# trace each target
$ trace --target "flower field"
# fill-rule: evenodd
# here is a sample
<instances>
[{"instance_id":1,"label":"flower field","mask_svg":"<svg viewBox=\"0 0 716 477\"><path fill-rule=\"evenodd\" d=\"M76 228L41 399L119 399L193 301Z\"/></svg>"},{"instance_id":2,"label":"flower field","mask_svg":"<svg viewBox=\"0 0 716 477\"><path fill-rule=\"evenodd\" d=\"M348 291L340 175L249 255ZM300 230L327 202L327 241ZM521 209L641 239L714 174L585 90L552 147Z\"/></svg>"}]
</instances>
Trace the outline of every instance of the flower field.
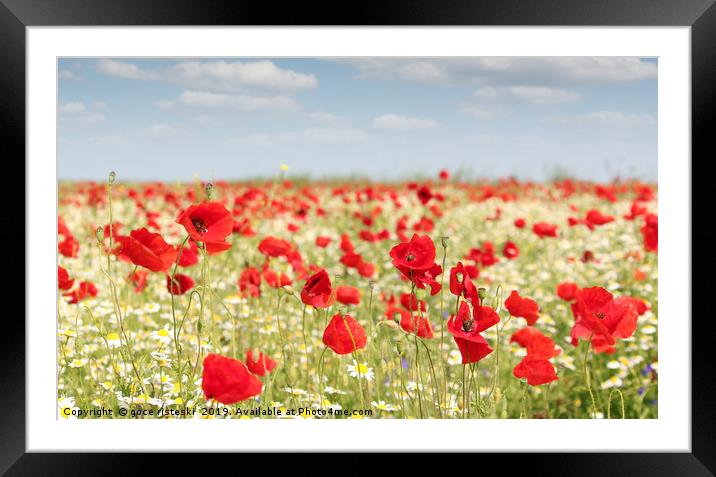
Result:
<instances>
[{"instance_id":1,"label":"flower field","mask_svg":"<svg viewBox=\"0 0 716 477\"><path fill-rule=\"evenodd\" d=\"M112 172L105 183L60 182L58 208L58 417L63 418L447 418L451 419L552 418L658 418L657 185L637 182L596 183L567 180L539 184L509 180L465 183L445 170L438 177L411 182L383 183L356 180L314 181L289 175L286 167L272 180L202 183L128 183Z\"/></svg>"}]
</instances>

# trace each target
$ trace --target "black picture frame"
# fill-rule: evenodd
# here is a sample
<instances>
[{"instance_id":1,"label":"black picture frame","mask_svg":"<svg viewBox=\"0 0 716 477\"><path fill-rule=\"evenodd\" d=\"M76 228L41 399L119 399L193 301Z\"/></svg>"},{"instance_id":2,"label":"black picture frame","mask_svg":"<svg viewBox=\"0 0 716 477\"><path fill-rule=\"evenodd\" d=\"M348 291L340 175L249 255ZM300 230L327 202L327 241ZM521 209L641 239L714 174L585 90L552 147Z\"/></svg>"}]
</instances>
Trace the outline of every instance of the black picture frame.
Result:
<instances>
[{"instance_id":1,"label":"black picture frame","mask_svg":"<svg viewBox=\"0 0 716 477\"><path fill-rule=\"evenodd\" d=\"M187 0L0 0L0 128L7 162L14 158L19 163L25 154L26 56L26 26L193 25L475 25L616 26L691 26L692 130L692 159L682 167L692 167L698 162L705 162L712 149L714 106L716 102L716 7L713 0L506 0L480 1L396 0L347 4L249 2L244 0L195 2ZM702 315L692 321L692 429L691 453L520 454L509 457L509 468L527 470L534 475L665 475L703 476L716 474L716 380L712 371L708 325L712 317ZM25 453L25 420L29 410L25 408L25 329L17 322L12 326L4 326L0 338L0 471L12 475L91 475L148 470L149 462L141 462L132 454L73 454ZM24 250L26 259L25 227L0 227L0 250ZM709 246L713 234L692 232L692 249L707 251L700 262L704 268L713 261ZM341 475L358 472L366 463L361 456L341 457ZM692 205L709 203L708 187L697 188L692 183ZM23 270L18 252L4 259L10 270ZM170 466L183 466L187 458L163 459L160 464L168 471ZM413 465L424 465L424 460L411 458L400 462L405 472ZM685 304L682 318L686 324L691 319L692 304ZM705 288L707 284L692 279L692 287ZM16 223L25 223L16 207ZM211 467L222 465L212 457ZM19 281L16 275L13 280L15 290ZM15 175L15 184L25 184Z\"/></svg>"}]
</instances>

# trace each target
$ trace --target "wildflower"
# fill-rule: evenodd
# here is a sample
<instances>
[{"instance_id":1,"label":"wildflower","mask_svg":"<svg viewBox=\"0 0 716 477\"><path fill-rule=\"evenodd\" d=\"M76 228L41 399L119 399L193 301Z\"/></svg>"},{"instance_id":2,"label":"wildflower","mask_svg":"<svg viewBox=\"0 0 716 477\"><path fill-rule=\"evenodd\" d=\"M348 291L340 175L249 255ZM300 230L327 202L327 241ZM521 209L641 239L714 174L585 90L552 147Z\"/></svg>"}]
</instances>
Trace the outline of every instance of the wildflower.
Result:
<instances>
[{"instance_id":1,"label":"wildflower","mask_svg":"<svg viewBox=\"0 0 716 477\"><path fill-rule=\"evenodd\" d=\"M121 342L120 338L118 334L114 332L110 332L112 333L108 333L106 337L108 345L111 348L117 348L121 346Z\"/></svg>"},{"instance_id":2,"label":"wildflower","mask_svg":"<svg viewBox=\"0 0 716 477\"><path fill-rule=\"evenodd\" d=\"M182 295L194 287L194 280L190 277L186 275L180 274L175 274L173 281L171 276L167 275L166 279L167 285L167 289L171 295Z\"/></svg>"},{"instance_id":3,"label":"wildflower","mask_svg":"<svg viewBox=\"0 0 716 477\"><path fill-rule=\"evenodd\" d=\"M261 241L257 249L264 255L268 257L274 257L287 256L292 251L293 247L288 241L272 236L268 236Z\"/></svg>"},{"instance_id":4,"label":"wildflower","mask_svg":"<svg viewBox=\"0 0 716 477\"><path fill-rule=\"evenodd\" d=\"M342 315L338 313L332 317L332 318L325 329L323 335L323 343L338 354L349 354L359 349L365 348L367 342L367 338L364 330L360 324L353 318L349 315Z\"/></svg>"},{"instance_id":5,"label":"wildflower","mask_svg":"<svg viewBox=\"0 0 716 477\"><path fill-rule=\"evenodd\" d=\"M543 222L539 222L534 224L532 229L535 234L541 238L548 237L557 237L557 226L555 225Z\"/></svg>"},{"instance_id":6,"label":"wildflower","mask_svg":"<svg viewBox=\"0 0 716 477\"><path fill-rule=\"evenodd\" d=\"M337 301L343 304L348 305L358 305L360 302L360 292L357 288L350 286L338 286L336 289L336 297Z\"/></svg>"},{"instance_id":7,"label":"wildflower","mask_svg":"<svg viewBox=\"0 0 716 477\"><path fill-rule=\"evenodd\" d=\"M190 238L198 242L204 243L209 253L214 253L228 249L231 245L225 242L226 238L232 233L233 227L233 218L231 213L224 206L217 202L205 202L198 205L192 205L179 215L175 222L184 227Z\"/></svg>"},{"instance_id":8,"label":"wildflower","mask_svg":"<svg viewBox=\"0 0 716 477\"><path fill-rule=\"evenodd\" d=\"M522 298L517 291L513 290L505 302L505 306L512 316L526 318L528 325L534 325L539 316L538 312L539 308L537 302L529 298Z\"/></svg>"},{"instance_id":9,"label":"wildflower","mask_svg":"<svg viewBox=\"0 0 716 477\"><path fill-rule=\"evenodd\" d=\"M304 286L301 293L301 299L304 304L312 306L316 308L326 308L332 304L334 297L331 282L327 272L323 269L320 270L310 277L309 277Z\"/></svg>"},{"instance_id":10,"label":"wildflower","mask_svg":"<svg viewBox=\"0 0 716 477\"><path fill-rule=\"evenodd\" d=\"M60 266L58 266L58 288L62 290L67 290L71 289L75 279L70 279L67 270Z\"/></svg>"},{"instance_id":11,"label":"wildflower","mask_svg":"<svg viewBox=\"0 0 716 477\"><path fill-rule=\"evenodd\" d=\"M269 357L264 355L264 353L259 352L258 358L254 361L253 352L250 348L246 355L246 365L251 372L257 375L261 376L265 376L269 373L275 368L277 363Z\"/></svg>"},{"instance_id":12,"label":"wildflower","mask_svg":"<svg viewBox=\"0 0 716 477\"><path fill-rule=\"evenodd\" d=\"M367 362L359 363L355 360L353 360L353 364L346 365L350 376L359 379L364 379L367 381L373 380L375 376L372 368L368 367Z\"/></svg>"},{"instance_id":13,"label":"wildflower","mask_svg":"<svg viewBox=\"0 0 716 477\"><path fill-rule=\"evenodd\" d=\"M640 229L643 237L645 249L650 252L658 252L658 216L655 214L647 214L644 218L644 226Z\"/></svg>"},{"instance_id":14,"label":"wildflower","mask_svg":"<svg viewBox=\"0 0 716 477\"><path fill-rule=\"evenodd\" d=\"M499 322L499 317L495 311L491 308L486 306L476 305L473 309L471 317L469 307L466 302L462 302L459 308L457 315L451 315L447 323L448 331L452 334L461 354L463 364L478 362L493 351L485 339L480 333L493 326Z\"/></svg>"},{"instance_id":15,"label":"wildflower","mask_svg":"<svg viewBox=\"0 0 716 477\"><path fill-rule=\"evenodd\" d=\"M388 412L392 412L397 410L395 407L390 404L387 403L383 400L377 401L379 402L373 401L372 400L371 405L379 410Z\"/></svg>"},{"instance_id":16,"label":"wildflower","mask_svg":"<svg viewBox=\"0 0 716 477\"><path fill-rule=\"evenodd\" d=\"M570 282L561 282L557 287L556 292L559 297L563 300L568 302L576 299L576 295L580 288L574 283Z\"/></svg>"},{"instance_id":17,"label":"wildflower","mask_svg":"<svg viewBox=\"0 0 716 477\"><path fill-rule=\"evenodd\" d=\"M130 261L135 265L144 267L152 271L157 272L166 271L176 260L179 251L174 247L166 243L160 234L150 232L145 227L131 232L129 236L116 237L117 242L120 244L118 251L120 258L124 258Z\"/></svg>"},{"instance_id":18,"label":"wildflower","mask_svg":"<svg viewBox=\"0 0 716 477\"><path fill-rule=\"evenodd\" d=\"M208 354L204 359L201 385L206 399L214 399L219 402L227 405L242 401L261 394L262 390L261 381L249 371L245 364L237 360L215 354Z\"/></svg>"},{"instance_id":19,"label":"wildflower","mask_svg":"<svg viewBox=\"0 0 716 477\"><path fill-rule=\"evenodd\" d=\"M151 335L153 338L165 344L169 343L172 341L172 337L170 332L165 328L160 329L152 332Z\"/></svg>"},{"instance_id":20,"label":"wildflower","mask_svg":"<svg viewBox=\"0 0 716 477\"><path fill-rule=\"evenodd\" d=\"M527 379L527 383L532 386L544 384L554 381L558 379L553 365L548 360L541 358L528 355L514 368L513 373L515 377L520 378Z\"/></svg>"},{"instance_id":21,"label":"wildflower","mask_svg":"<svg viewBox=\"0 0 716 477\"><path fill-rule=\"evenodd\" d=\"M592 346L597 353L605 352L610 353L615 351L614 345L617 338L628 338L633 335L637 325L638 311L632 300L628 297L623 297L616 299L606 289L599 287L593 287L580 290L577 294L576 302L572 306L576 321L572 329L572 342L576 347L579 338L587 339L591 338Z\"/></svg>"}]
</instances>

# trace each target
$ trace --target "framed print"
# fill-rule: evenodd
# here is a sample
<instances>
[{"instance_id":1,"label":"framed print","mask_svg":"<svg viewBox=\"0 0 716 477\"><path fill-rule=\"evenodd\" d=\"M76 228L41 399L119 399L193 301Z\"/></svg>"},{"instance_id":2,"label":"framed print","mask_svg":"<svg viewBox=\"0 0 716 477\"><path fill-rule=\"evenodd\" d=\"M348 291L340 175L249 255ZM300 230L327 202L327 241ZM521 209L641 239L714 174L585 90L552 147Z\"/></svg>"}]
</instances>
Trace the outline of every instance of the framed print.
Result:
<instances>
[{"instance_id":1,"label":"framed print","mask_svg":"<svg viewBox=\"0 0 716 477\"><path fill-rule=\"evenodd\" d=\"M551 2L489 5L392 2L327 19L234 4L125 7L107 2L2 2L5 141L25 157L25 230L21 238L15 226L2 231L10 269L19 269L19 246L26 250L25 327L11 326L3 339L3 396L1 468L13 476L39 472L92 475L111 462L117 470L132 465L135 452L514 452L544 472L714 475L714 416L705 320L692 311L692 207L710 199L692 195L692 156L704 155L712 106L716 10L709 1L654 5Z\"/></svg>"}]
</instances>

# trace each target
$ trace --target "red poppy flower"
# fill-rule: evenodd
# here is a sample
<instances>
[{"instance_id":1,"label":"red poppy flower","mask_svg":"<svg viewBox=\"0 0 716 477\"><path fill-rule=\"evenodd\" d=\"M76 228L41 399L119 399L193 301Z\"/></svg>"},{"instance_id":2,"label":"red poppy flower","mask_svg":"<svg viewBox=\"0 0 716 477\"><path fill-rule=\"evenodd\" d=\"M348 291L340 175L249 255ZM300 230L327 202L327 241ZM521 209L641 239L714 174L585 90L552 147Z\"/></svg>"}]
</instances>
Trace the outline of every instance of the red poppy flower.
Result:
<instances>
[{"instance_id":1,"label":"red poppy flower","mask_svg":"<svg viewBox=\"0 0 716 477\"><path fill-rule=\"evenodd\" d=\"M443 169L439 173L439 178L444 181L447 181L449 178L449 173L448 171Z\"/></svg>"},{"instance_id":2,"label":"red poppy flower","mask_svg":"<svg viewBox=\"0 0 716 477\"><path fill-rule=\"evenodd\" d=\"M410 276L409 270L419 271L427 269L433 266L436 255L435 246L432 239L426 235L421 236L415 233L408 243L404 242L393 247L390 252L393 265L407 276ZM407 269L408 273L404 273Z\"/></svg>"},{"instance_id":3,"label":"red poppy flower","mask_svg":"<svg viewBox=\"0 0 716 477\"><path fill-rule=\"evenodd\" d=\"M321 269L307 279L301 293L301 299L304 304L312 306L316 308L326 308L332 304L333 300L331 281L325 269Z\"/></svg>"},{"instance_id":4,"label":"red poppy flower","mask_svg":"<svg viewBox=\"0 0 716 477\"><path fill-rule=\"evenodd\" d=\"M82 281L76 289L63 295L70 298L69 303L71 304L75 304L87 298L92 297L96 297L98 293L96 286L92 282Z\"/></svg>"},{"instance_id":5,"label":"red poppy flower","mask_svg":"<svg viewBox=\"0 0 716 477\"><path fill-rule=\"evenodd\" d=\"M351 241L349 236L347 234L343 234L341 237L340 248L343 252L347 253L351 253L354 252L354 246Z\"/></svg>"},{"instance_id":6,"label":"red poppy flower","mask_svg":"<svg viewBox=\"0 0 716 477\"><path fill-rule=\"evenodd\" d=\"M324 248L328 246L331 242L331 238L323 236L318 236L315 242L318 247Z\"/></svg>"},{"instance_id":7,"label":"red poppy flower","mask_svg":"<svg viewBox=\"0 0 716 477\"><path fill-rule=\"evenodd\" d=\"M269 357L264 355L264 353L260 352L258 357L255 361L253 358L253 351L249 348L246 355L246 365L249 370L254 374L261 376L265 376L269 373L275 368L277 363Z\"/></svg>"},{"instance_id":8,"label":"red poppy flower","mask_svg":"<svg viewBox=\"0 0 716 477\"><path fill-rule=\"evenodd\" d=\"M537 235L541 238L548 237L557 237L557 226L555 225L543 222L539 222L534 224L532 230Z\"/></svg>"},{"instance_id":9,"label":"red poppy flower","mask_svg":"<svg viewBox=\"0 0 716 477\"><path fill-rule=\"evenodd\" d=\"M233 218L230 212L221 204L217 202L205 202L198 205L191 205L177 218L176 222L183 226L192 239L199 242L224 242L227 236L231 235L233 228Z\"/></svg>"},{"instance_id":10,"label":"red poppy flower","mask_svg":"<svg viewBox=\"0 0 716 477\"><path fill-rule=\"evenodd\" d=\"M615 220L613 216L605 215L601 212L595 209L591 209L586 213L585 221L589 224L593 226L600 226L611 222Z\"/></svg>"},{"instance_id":11,"label":"red poppy flower","mask_svg":"<svg viewBox=\"0 0 716 477\"><path fill-rule=\"evenodd\" d=\"M68 237L72 236L72 235L64 220L61 216L58 216L58 235L63 235L64 237Z\"/></svg>"},{"instance_id":12,"label":"red poppy flower","mask_svg":"<svg viewBox=\"0 0 716 477\"><path fill-rule=\"evenodd\" d=\"M368 278L372 277L375 271L375 267L373 264L366 262L362 262L358 265L357 269L360 275L364 277Z\"/></svg>"},{"instance_id":13,"label":"red poppy flower","mask_svg":"<svg viewBox=\"0 0 716 477\"><path fill-rule=\"evenodd\" d=\"M173 295L183 295L194 287L194 280L190 277L186 275L180 274L175 274L173 283L171 276L167 274L167 279L166 279L168 291Z\"/></svg>"},{"instance_id":14,"label":"red poppy flower","mask_svg":"<svg viewBox=\"0 0 716 477\"><path fill-rule=\"evenodd\" d=\"M644 224L641 230L644 242L644 246L647 251L658 253L658 216L652 213L645 215Z\"/></svg>"},{"instance_id":15,"label":"red poppy flower","mask_svg":"<svg viewBox=\"0 0 716 477\"><path fill-rule=\"evenodd\" d=\"M220 253L227 250L231 248L232 244L228 242L204 242L204 245L208 254L213 255Z\"/></svg>"},{"instance_id":16,"label":"red poppy flower","mask_svg":"<svg viewBox=\"0 0 716 477\"><path fill-rule=\"evenodd\" d=\"M528 325L533 325L537 320L539 316L539 306L536 301L529 298L522 298L517 291L513 290L505 302L505 306L511 315L515 317L521 317L527 320Z\"/></svg>"},{"instance_id":17,"label":"red poppy flower","mask_svg":"<svg viewBox=\"0 0 716 477\"><path fill-rule=\"evenodd\" d=\"M424 205L428 203L434 196L430 190L427 186L421 186L417 191L417 196L420 202Z\"/></svg>"},{"instance_id":18,"label":"red poppy flower","mask_svg":"<svg viewBox=\"0 0 716 477\"><path fill-rule=\"evenodd\" d=\"M128 279L130 283L135 285L134 291L137 293L143 291L147 284L147 280L149 273L144 270L138 269L129 275Z\"/></svg>"},{"instance_id":19,"label":"red poppy flower","mask_svg":"<svg viewBox=\"0 0 716 477\"><path fill-rule=\"evenodd\" d=\"M519 249L514 242L509 241L507 242L506 242L503 248L503 256L504 256L509 259L513 259L518 257L519 253Z\"/></svg>"},{"instance_id":20,"label":"red poppy flower","mask_svg":"<svg viewBox=\"0 0 716 477\"><path fill-rule=\"evenodd\" d=\"M345 305L358 305L360 302L360 291L356 288L352 286L338 286L336 289L336 300L341 303Z\"/></svg>"},{"instance_id":21,"label":"red poppy flower","mask_svg":"<svg viewBox=\"0 0 716 477\"><path fill-rule=\"evenodd\" d=\"M59 253L66 257L71 258L77 258L80 246L79 242L71 235L66 237L63 241L58 244Z\"/></svg>"},{"instance_id":22,"label":"red poppy flower","mask_svg":"<svg viewBox=\"0 0 716 477\"><path fill-rule=\"evenodd\" d=\"M532 331L519 337L522 339L514 339L521 343L519 344L527 349L527 355L534 357L534 358L547 359L558 356L561 352L561 350L555 347L554 341L550 338L545 336L537 330L530 327L524 328Z\"/></svg>"},{"instance_id":23,"label":"red poppy flower","mask_svg":"<svg viewBox=\"0 0 716 477\"><path fill-rule=\"evenodd\" d=\"M615 350L614 345L619 338L630 338L636 329L638 314L638 310L630 297L621 297L615 300L610 292L600 287L593 287L580 290L577 294L576 302L572 304L572 310L576 320L572 330L572 342L576 347L579 338L586 339L590 338L593 349L598 353L604 352L612 354Z\"/></svg>"},{"instance_id":24,"label":"red poppy flower","mask_svg":"<svg viewBox=\"0 0 716 477\"><path fill-rule=\"evenodd\" d=\"M323 343L336 353L342 355L351 353L359 349L365 348L367 342L367 338L364 330L360 324L353 318L349 315L342 315L339 313L334 315L324 331L323 336Z\"/></svg>"},{"instance_id":25,"label":"red poppy flower","mask_svg":"<svg viewBox=\"0 0 716 477\"><path fill-rule=\"evenodd\" d=\"M643 215L647 213L647 209L635 201L631 205L629 214L622 216L627 220L633 220L637 217Z\"/></svg>"},{"instance_id":26,"label":"red poppy flower","mask_svg":"<svg viewBox=\"0 0 716 477\"><path fill-rule=\"evenodd\" d=\"M424 312L426 311L426 306L424 300L418 300L414 294L404 293L400 295L400 302L403 308L410 311L418 311L418 309Z\"/></svg>"},{"instance_id":27,"label":"red poppy flower","mask_svg":"<svg viewBox=\"0 0 716 477\"><path fill-rule=\"evenodd\" d=\"M458 296L462 294L464 287L463 283L466 275L465 270L463 264L459 261L456 266L451 268L450 272L449 281L449 285L450 291L453 295Z\"/></svg>"},{"instance_id":28,"label":"red poppy flower","mask_svg":"<svg viewBox=\"0 0 716 477\"><path fill-rule=\"evenodd\" d=\"M510 343L518 343L522 348L526 348L535 336L540 336L543 334L535 328L531 326L526 327L521 329L516 332L511 336Z\"/></svg>"},{"instance_id":29,"label":"red poppy flower","mask_svg":"<svg viewBox=\"0 0 716 477\"><path fill-rule=\"evenodd\" d=\"M189 267L194 265L198 263L198 246L196 242L192 240L189 240L182 249L180 254L179 259L178 265L184 267Z\"/></svg>"},{"instance_id":30,"label":"red poppy flower","mask_svg":"<svg viewBox=\"0 0 716 477\"><path fill-rule=\"evenodd\" d=\"M353 252L349 252L344 254L339 261L344 265L349 268L357 268L361 264L363 260L361 255Z\"/></svg>"},{"instance_id":31,"label":"red poppy flower","mask_svg":"<svg viewBox=\"0 0 716 477\"><path fill-rule=\"evenodd\" d=\"M119 254L129 259L133 264L144 267L152 271L157 272L166 271L176 260L179 251L174 247L166 243L160 234L155 233L148 231L145 227L131 232L129 236L116 237L117 241L120 245Z\"/></svg>"},{"instance_id":32,"label":"red poppy flower","mask_svg":"<svg viewBox=\"0 0 716 477\"><path fill-rule=\"evenodd\" d=\"M518 378L527 380L528 385L535 386L549 383L558 380L554 367L550 361L546 359L526 355L522 360L513 370L513 375Z\"/></svg>"},{"instance_id":33,"label":"red poppy flower","mask_svg":"<svg viewBox=\"0 0 716 477\"><path fill-rule=\"evenodd\" d=\"M405 318L410 319L410 312L406 309L394 306L389 304L386 310L385 315L387 319L395 321L396 319L395 315L398 314L399 316L397 320L401 322Z\"/></svg>"},{"instance_id":34,"label":"red poppy flower","mask_svg":"<svg viewBox=\"0 0 716 477\"><path fill-rule=\"evenodd\" d=\"M238 283L240 291L245 294L247 293L253 297L259 297L260 293L261 275L258 269L254 267L247 267L241 274Z\"/></svg>"},{"instance_id":35,"label":"red poppy flower","mask_svg":"<svg viewBox=\"0 0 716 477\"><path fill-rule=\"evenodd\" d=\"M74 283L74 279L70 278L67 270L60 266L58 266L58 288L62 290L67 290L71 289Z\"/></svg>"},{"instance_id":36,"label":"red poppy flower","mask_svg":"<svg viewBox=\"0 0 716 477\"><path fill-rule=\"evenodd\" d=\"M291 252L293 247L288 241L272 236L268 236L261 241L257 249L264 255L268 257L275 257L286 256Z\"/></svg>"},{"instance_id":37,"label":"red poppy flower","mask_svg":"<svg viewBox=\"0 0 716 477\"><path fill-rule=\"evenodd\" d=\"M406 333L416 333L419 338L430 339L434 336L431 324L427 318L415 315L411 318L411 314L409 312L405 314L401 314L400 326ZM417 333L415 330L417 323Z\"/></svg>"},{"instance_id":38,"label":"red poppy flower","mask_svg":"<svg viewBox=\"0 0 716 477\"><path fill-rule=\"evenodd\" d=\"M563 282L558 285L556 291L557 295L563 300L568 302L576 299L576 295L579 290L577 284L570 282Z\"/></svg>"},{"instance_id":39,"label":"red poppy flower","mask_svg":"<svg viewBox=\"0 0 716 477\"><path fill-rule=\"evenodd\" d=\"M499 322L499 317L495 311L490 307L478 305L473 308L472 316L471 317L469 306L466 302L462 302L459 308L457 315L451 315L447 323L448 330L453 336L462 356L462 363L466 364L480 361L493 351L485 339L480 333Z\"/></svg>"},{"instance_id":40,"label":"red poppy flower","mask_svg":"<svg viewBox=\"0 0 716 477\"><path fill-rule=\"evenodd\" d=\"M525 227L526 226L526 222L525 219L521 218L519 218L514 221L514 223L515 227L521 229Z\"/></svg>"},{"instance_id":41,"label":"red poppy flower","mask_svg":"<svg viewBox=\"0 0 716 477\"><path fill-rule=\"evenodd\" d=\"M208 354L203 360L202 388L206 399L213 399L226 405L233 404L261 394L262 390L262 383L241 361L215 354Z\"/></svg>"},{"instance_id":42,"label":"red poppy flower","mask_svg":"<svg viewBox=\"0 0 716 477\"><path fill-rule=\"evenodd\" d=\"M430 287L430 292L431 296L437 295L441 288L441 284L436 279L442 272L442 267L435 262L432 267L426 270L414 271L407 271L406 278L410 278L412 275L412 280L418 289L423 289L427 286Z\"/></svg>"}]
</instances>

